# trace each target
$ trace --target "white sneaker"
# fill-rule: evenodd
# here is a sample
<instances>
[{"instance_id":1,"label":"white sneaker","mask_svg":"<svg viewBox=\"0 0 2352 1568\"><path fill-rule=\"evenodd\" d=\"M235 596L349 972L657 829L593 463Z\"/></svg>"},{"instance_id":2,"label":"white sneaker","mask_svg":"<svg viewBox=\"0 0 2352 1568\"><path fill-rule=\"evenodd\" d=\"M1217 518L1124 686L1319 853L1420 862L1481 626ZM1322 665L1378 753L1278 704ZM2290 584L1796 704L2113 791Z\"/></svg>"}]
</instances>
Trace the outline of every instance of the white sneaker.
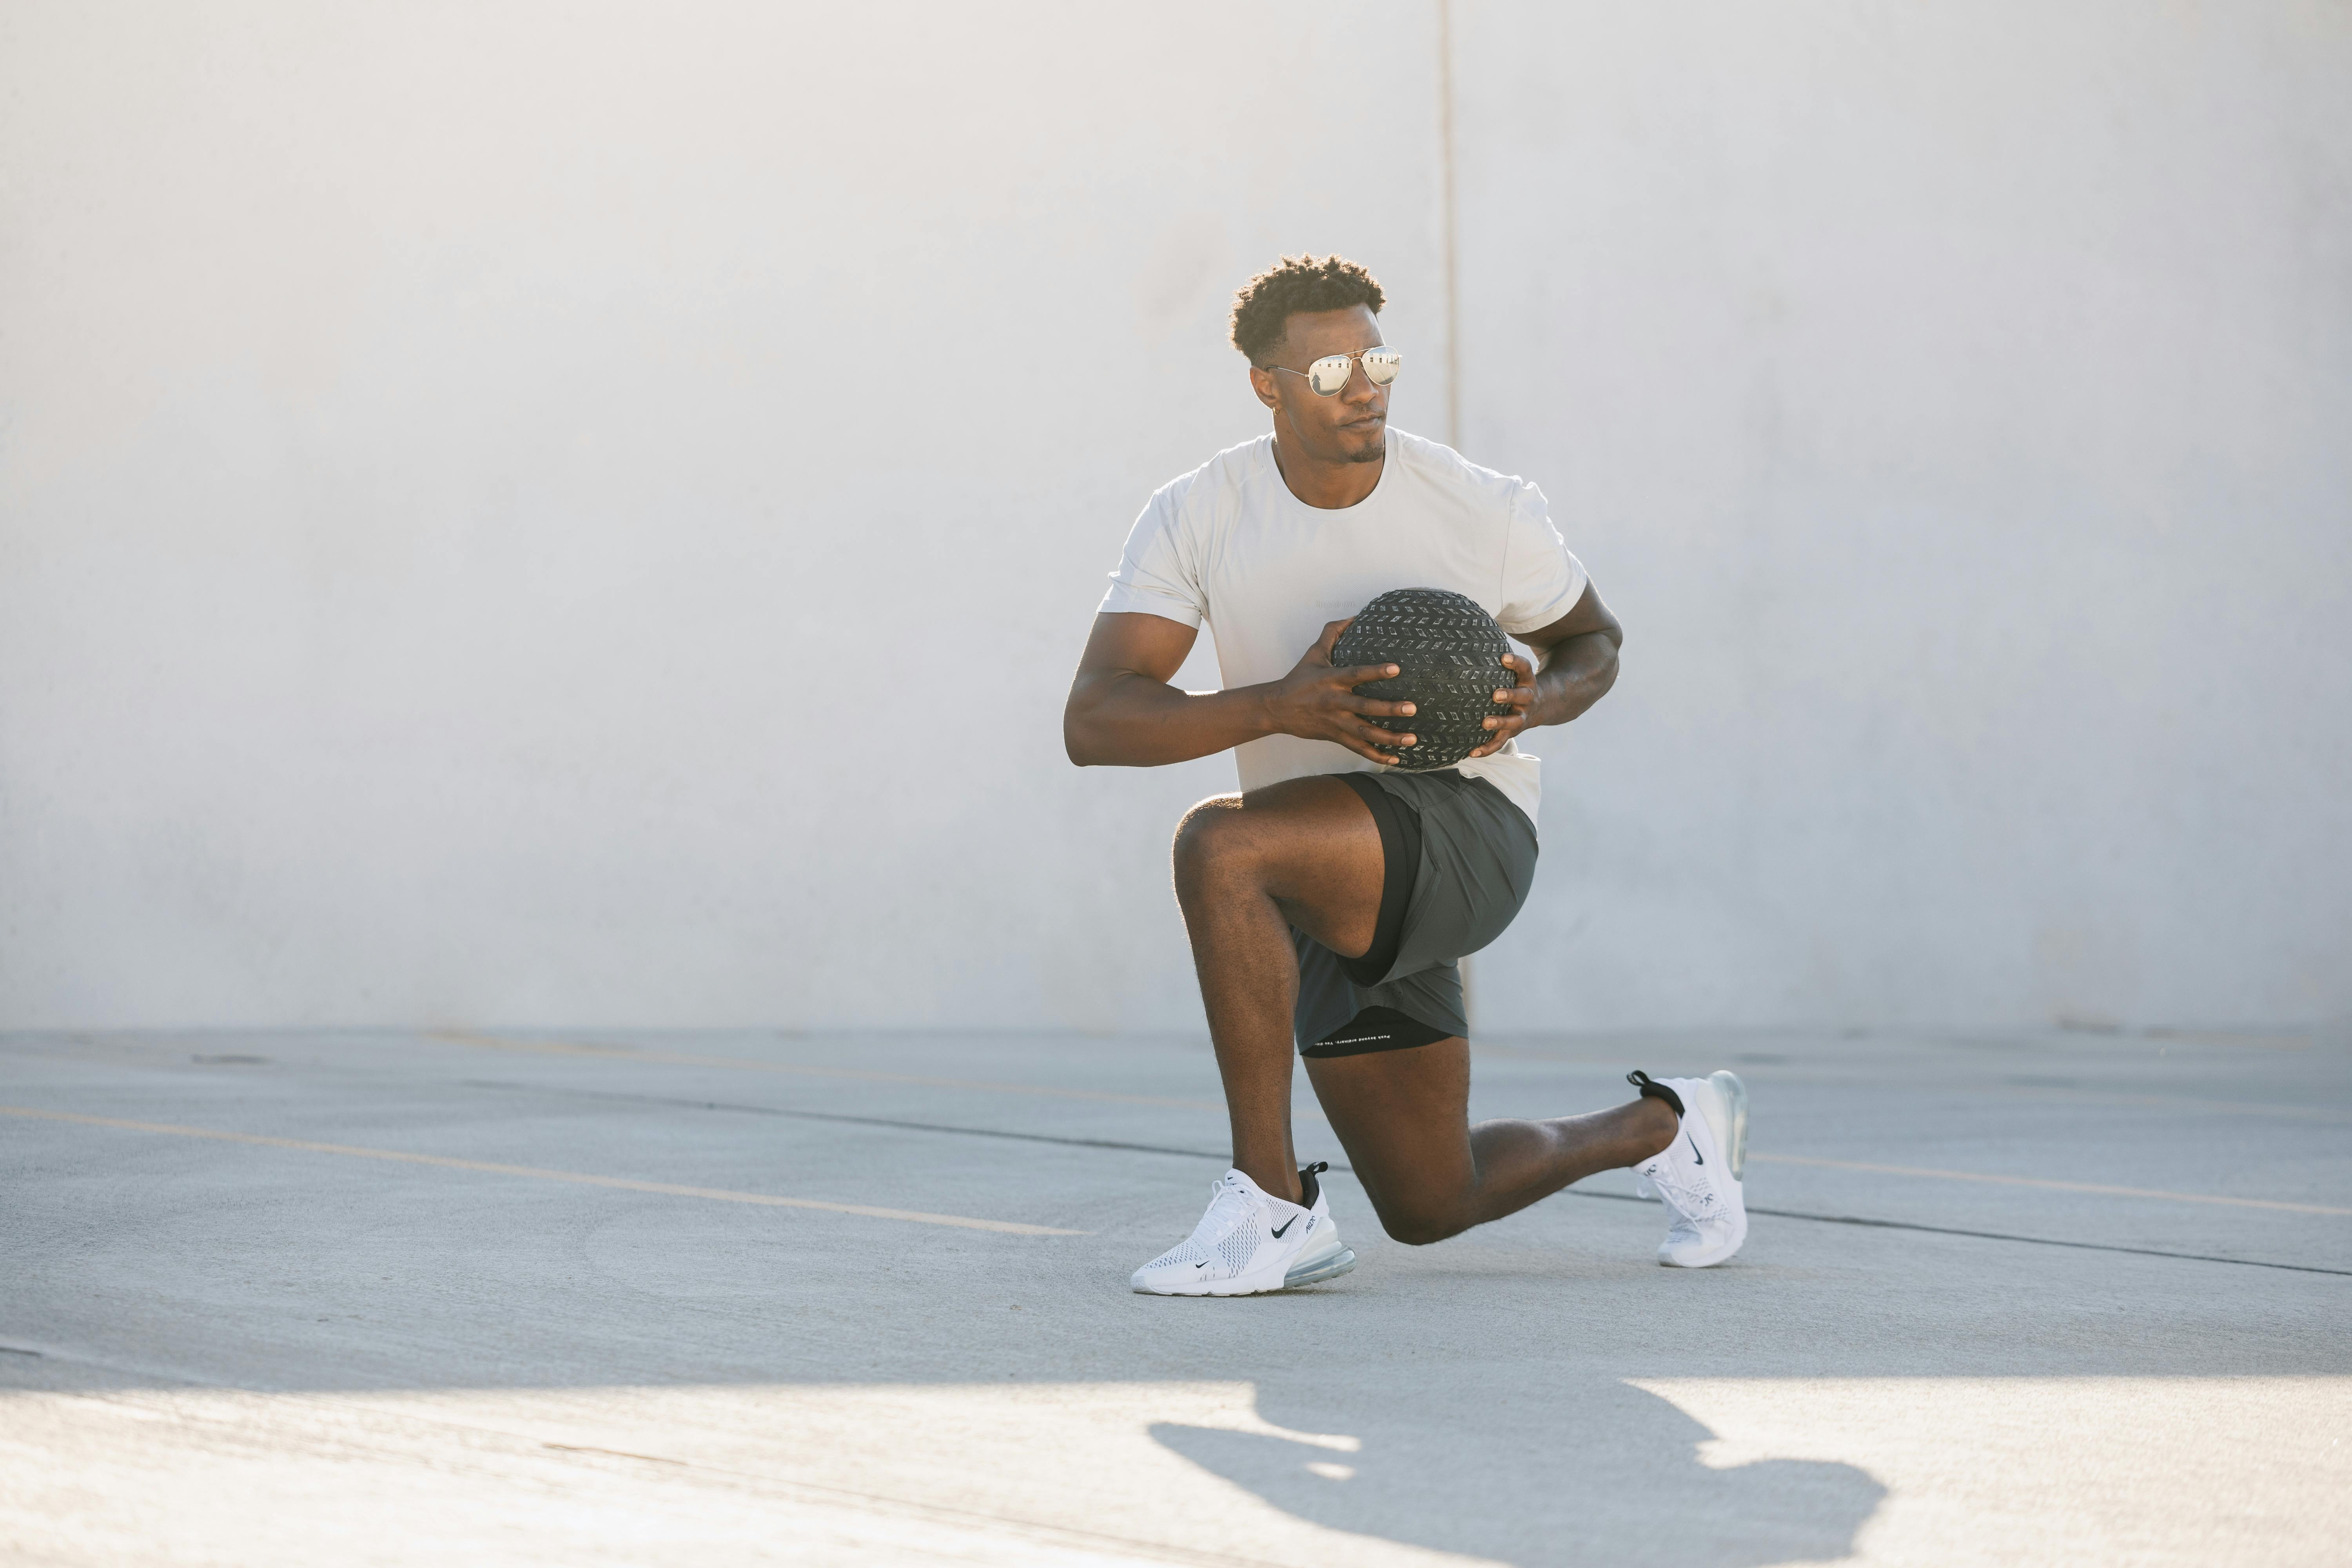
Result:
<instances>
[{"instance_id":1,"label":"white sneaker","mask_svg":"<svg viewBox=\"0 0 2352 1568\"><path fill-rule=\"evenodd\" d=\"M1319 1163L1301 1172L1306 1205L1296 1205L1268 1194L1235 1168L1213 1185L1210 1205L1189 1239L1133 1273L1131 1289L1142 1293L1231 1296L1267 1292L1318 1282L1349 1272L1356 1264L1355 1253L1341 1245L1316 1174L1328 1167Z\"/></svg>"},{"instance_id":2,"label":"white sneaker","mask_svg":"<svg viewBox=\"0 0 2352 1568\"><path fill-rule=\"evenodd\" d=\"M1706 1078L1655 1080L1658 1087L1671 1090L1685 1107L1677 1137L1667 1149L1634 1169L1641 1183L1664 1200L1675 1220L1658 1250L1658 1261L1670 1267L1706 1268L1728 1260L1743 1246L1748 1230L1743 1180L1747 1130L1747 1094L1742 1081L1729 1071L1718 1071ZM1637 1071L1628 1079L1638 1085L1653 1081Z\"/></svg>"}]
</instances>

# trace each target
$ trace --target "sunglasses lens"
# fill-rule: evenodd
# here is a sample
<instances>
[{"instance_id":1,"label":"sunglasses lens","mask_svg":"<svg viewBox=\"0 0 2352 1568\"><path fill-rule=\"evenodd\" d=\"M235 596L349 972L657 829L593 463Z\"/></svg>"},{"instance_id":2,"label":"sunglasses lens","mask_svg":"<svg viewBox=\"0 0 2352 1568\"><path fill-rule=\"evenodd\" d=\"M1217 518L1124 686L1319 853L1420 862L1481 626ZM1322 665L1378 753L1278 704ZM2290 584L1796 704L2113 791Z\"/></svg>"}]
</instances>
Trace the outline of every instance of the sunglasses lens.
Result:
<instances>
[{"instance_id":1,"label":"sunglasses lens","mask_svg":"<svg viewBox=\"0 0 2352 1568\"><path fill-rule=\"evenodd\" d=\"M1368 378L1374 385L1387 385L1396 379L1402 368L1402 356L1400 351L1385 348L1368 351L1363 354L1361 362Z\"/></svg>"},{"instance_id":2,"label":"sunglasses lens","mask_svg":"<svg viewBox=\"0 0 2352 1568\"><path fill-rule=\"evenodd\" d=\"M1347 355L1334 355L1317 360L1308 366L1307 376L1312 388L1318 395L1330 396L1343 390L1351 374L1352 363Z\"/></svg>"}]
</instances>

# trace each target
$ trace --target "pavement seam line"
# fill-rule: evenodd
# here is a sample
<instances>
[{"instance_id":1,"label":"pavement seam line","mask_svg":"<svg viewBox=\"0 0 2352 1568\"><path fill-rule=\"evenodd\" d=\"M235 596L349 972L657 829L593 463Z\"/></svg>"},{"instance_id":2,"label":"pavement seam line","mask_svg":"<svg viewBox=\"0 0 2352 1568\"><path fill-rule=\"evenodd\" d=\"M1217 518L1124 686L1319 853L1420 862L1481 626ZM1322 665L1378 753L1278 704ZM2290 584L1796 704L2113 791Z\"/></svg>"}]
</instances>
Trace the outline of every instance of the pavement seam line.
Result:
<instances>
[{"instance_id":1,"label":"pavement seam line","mask_svg":"<svg viewBox=\"0 0 2352 1568\"><path fill-rule=\"evenodd\" d=\"M1952 1096L1970 1095L2174 1111L2278 1117L2340 1124L2352 1121L2344 1111L2321 1107L2216 1099L2185 1095L2137 1094L2047 1085L1962 1083L1928 1086L1923 1092ZM1783 1070L1783 1064L1769 1064L1770 1084L1876 1088L1891 1087L1884 1081L1861 1079L1855 1074L1825 1068ZM1474 1045L1474 1052L1507 1060L1605 1068L1628 1058L1566 1056L1521 1048ZM1746 1065L1735 1058L1730 1065L1736 1068Z\"/></svg>"},{"instance_id":2,"label":"pavement seam line","mask_svg":"<svg viewBox=\"0 0 2352 1568\"><path fill-rule=\"evenodd\" d=\"M2030 1187L2048 1190L2167 1200L2196 1204L2253 1208L2329 1216L2352 1216L2352 1208L2297 1203L2189 1193L2012 1175L1906 1166L1783 1154L1752 1153L1747 1157L1753 1162Z\"/></svg>"},{"instance_id":3,"label":"pavement seam line","mask_svg":"<svg viewBox=\"0 0 2352 1568\"><path fill-rule=\"evenodd\" d=\"M2210 1254L2198 1254L2109 1243L2095 1243L1863 1217L1811 1214L1780 1209L1751 1207L1748 1212L1804 1221L1882 1229L1889 1229L2116 1254L2352 1278L2352 1269ZM1616 1194L1593 1194L1581 1195L1612 1196Z\"/></svg>"},{"instance_id":4,"label":"pavement seam line","mask_svg":"<svg viewBox=\"0 0 2352 1568\"><path fill-rule=\"evenodd\" d=\"M858 1216L1025 1236L1085 1236L1090 1232L1028 1224L641 1180L205 1128L104 1117L34 1108L0 1105L0 1115L362 1158L674 1196L845 1214Z\"/></svg>"},{"instance_id":5,"label":"pavement seam line","mask_svg":"<svg viewBox=\"0 0 2352 1568\"><path fill-rule=\"evenodd\" d=\"M464 1086L671 1105L682 1108L849 1122L913 1131L1152 1153L1224 1163L1230 1156L1211 1151L843 1115L706 1100L672 1100L636 1094L467 1080ZM1791 1219L2193 1261L2352 1277L2352 1270L2299 1264L1936 1226L1898 1220L1838 1215L1750 1205L1748 1212ZM1630 1194L1572 1186L1562 1190L1562 1196L1622 1202L1653 1203ZM1351 1164L1333 1161L1330 1170L1353 1175Z\"/></svg>"},{"instance_id":6,"label":"pavement seam line","mask_svg":"<svg viewBox=\"0 0 2352 1568\"><path fill-rule=\"evenodd\" d=\"M2352 1278L2352 1269L2093 1242L1928 1225L1916 1222L1821 1214L1750 1205L1747 1213L1817 1223L1911 1232L2189 1261L2194 1261ZM1628 1194L1570 1187L1561 1195L1609 1201L1650 1204L1657 1202Z\"/></svg>"},{"instance_id":7,"label":"pavement seam line","mask_svg":"<svg viewBox=\"0 0 2352 1568\"><path fill-rule=\"evenodd\" d=\"M700 1066L828 1078L1181 1109L1224 1111L1223 1103L1062 1087L973 1080L709 1055L660 1052L590 1043L519 1040L466 1031L431 1030L427 1037L467 1047L530 1054L579 1056L672 1066Z\"/></svg>"},{"instance_id":8,"label":"pavement seam line","mask_svg":"<svg viewBox=\"0 0 2352 1568\"><path fill-rule=\"evenodd\" d=\"M1089 1139L829 1112L559 1086L464 1080L461 1086L716 1110L1055 1144L1216 1159L1227 1158L1210 1152L1121 1141ZM1747 1158L1758 1162L1932 1177L2116 1195L2332 1215L2352 1215L2352 1209L2253 1199L1923 1168L1881 1165L1808 1156L1751 1153Z\"/></svg>"}]
</instances>

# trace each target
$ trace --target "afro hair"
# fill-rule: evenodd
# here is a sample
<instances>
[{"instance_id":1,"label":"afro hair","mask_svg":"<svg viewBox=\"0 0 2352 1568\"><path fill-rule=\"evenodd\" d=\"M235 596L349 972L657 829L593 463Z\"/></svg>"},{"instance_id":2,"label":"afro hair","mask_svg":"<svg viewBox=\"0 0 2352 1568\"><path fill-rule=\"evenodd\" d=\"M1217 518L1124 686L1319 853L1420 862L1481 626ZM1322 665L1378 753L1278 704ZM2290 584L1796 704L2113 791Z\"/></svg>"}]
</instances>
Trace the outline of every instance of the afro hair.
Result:
<instances>
[{"instance_id":1,"label":"afro hair","mask_svg":"<svg viewBox=\"0 0 2352 1568\"><path fill-rule=\"evenodd\" d=\"M1262 366L1285 340L1287 318L1295 312L1316 312L1366 306L1377 315L1385 302L1381 285L1364 267L1333 254L1320 258L1303 255L1280 258L1276 266L1256 275L1236 292L1231 327L1232 342L1255 366Z\"/></svg>"}]
</instances>

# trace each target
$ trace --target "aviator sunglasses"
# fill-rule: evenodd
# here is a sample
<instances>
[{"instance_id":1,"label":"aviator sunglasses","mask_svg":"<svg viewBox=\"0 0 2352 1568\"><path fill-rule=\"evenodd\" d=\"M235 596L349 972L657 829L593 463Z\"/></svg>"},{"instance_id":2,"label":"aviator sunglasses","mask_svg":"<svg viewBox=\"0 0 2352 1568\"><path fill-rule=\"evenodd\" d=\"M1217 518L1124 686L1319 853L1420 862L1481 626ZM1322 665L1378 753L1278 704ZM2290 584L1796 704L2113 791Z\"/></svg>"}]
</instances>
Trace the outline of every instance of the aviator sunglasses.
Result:
<instances>
[{"instance_id":1,"label":"aviator sunglasses","mask_svg":"<svg viewBox=\"0 0 2352 1568\"><path fill-rule=\"evenodd\" d=\"M1258 367L1304 376L1317 395L1332 397L1343 390L1351 376L1353 362L1360 360L1367 380L1374 386L1387 386L1396 379L1402 368L1402 352L1386 346L1376 346L1351 353L1334 354L1317 359L1302 373L1277 364Z\"/></svg>"}]
</instances>

